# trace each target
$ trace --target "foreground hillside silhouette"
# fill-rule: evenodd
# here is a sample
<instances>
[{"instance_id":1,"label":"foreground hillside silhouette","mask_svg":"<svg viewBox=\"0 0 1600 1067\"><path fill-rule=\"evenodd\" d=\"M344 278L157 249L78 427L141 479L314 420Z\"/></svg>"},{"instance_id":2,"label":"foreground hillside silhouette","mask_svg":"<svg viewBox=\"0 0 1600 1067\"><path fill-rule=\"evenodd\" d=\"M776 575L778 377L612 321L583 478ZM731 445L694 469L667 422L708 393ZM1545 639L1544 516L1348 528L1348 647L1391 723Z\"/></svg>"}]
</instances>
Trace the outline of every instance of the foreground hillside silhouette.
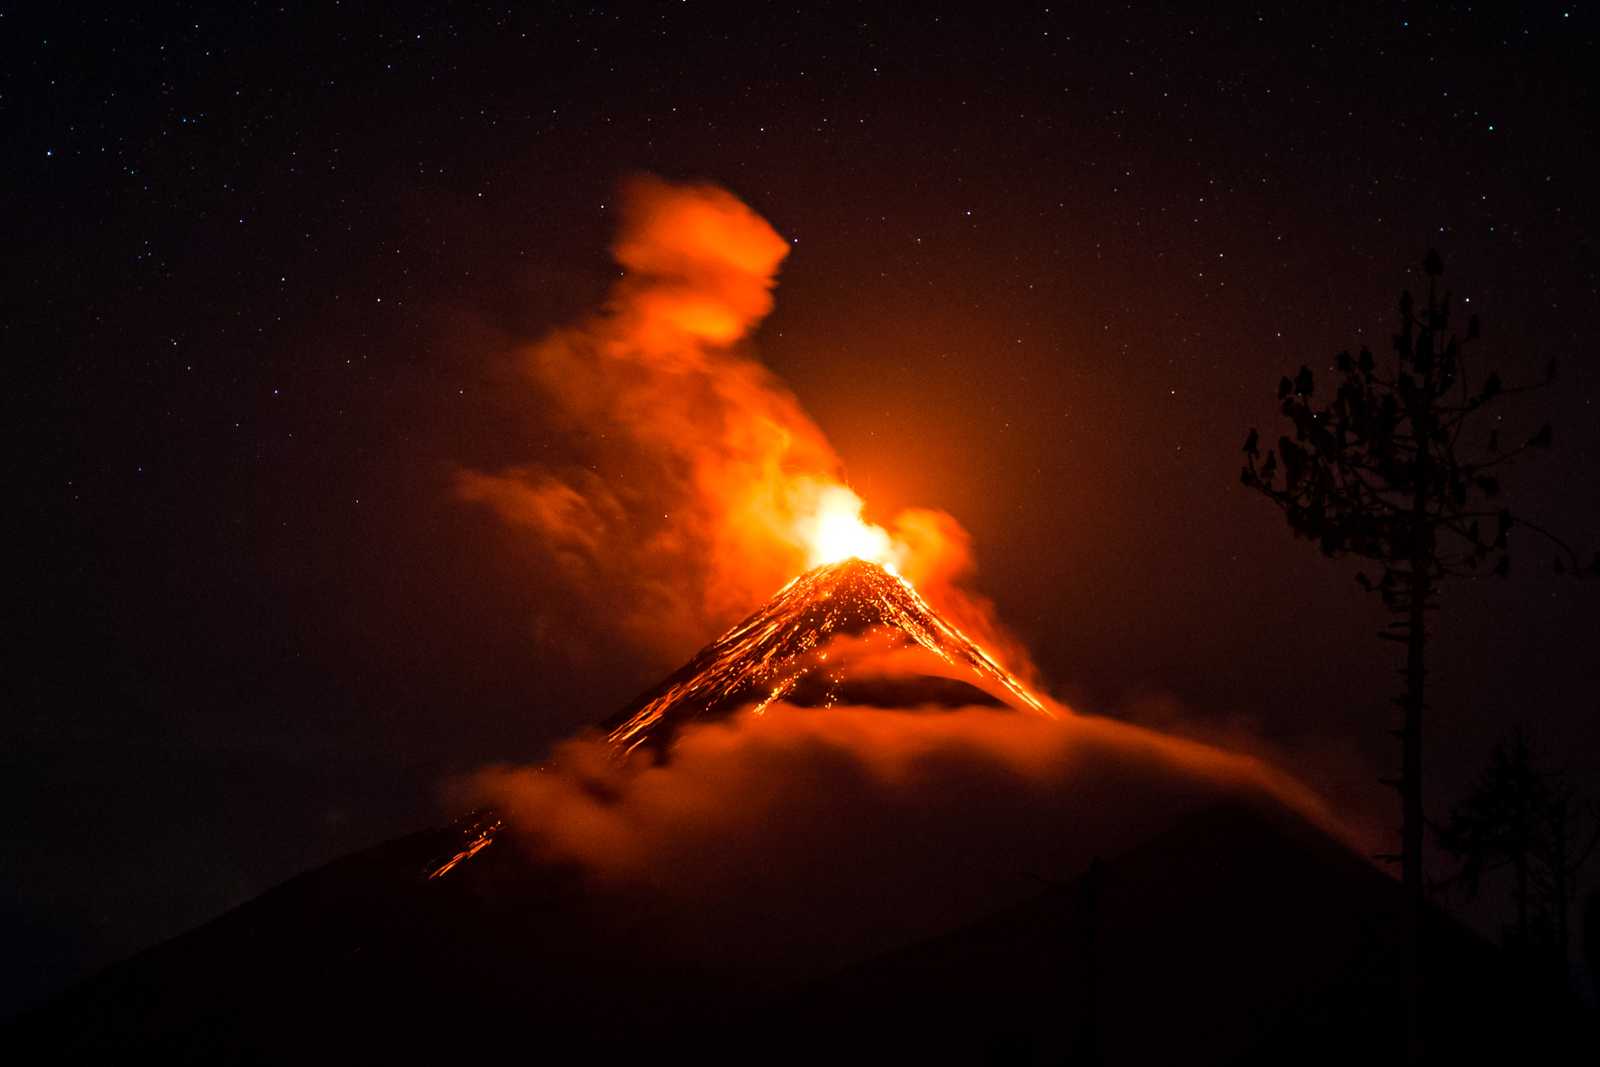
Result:
<instances>
[{"instance_id":1,"label":"foreground hillside silhouette","mask_svg":"<svg viewBox=\"0 0 1600 1067\"><path fill-rule=\"evenodd\" d=\"M763 974L703 971L656 952L648 903L621 910L585 891L570 872L531 864L517 847L488 848L452 877L429 880L428 867L460 842L460 830L427 831L312 871L203 927L113 968L14 1025L5 1042L40 1063L132 1056L176 1062L404 1062L487 1055L612 1061L635 1056L682 1056L705 1062L916 1057L937 1062L1288 1062L1377 1057L1396 1046L1404 1024L1404 985L1396 932L1405 904L1399 885L1291 815L1237 803L1207 808L1070 883L1041 887L1032 899L934 938L812 979L772 982ZM1430 929L1430 985L1440 1056L1528 1055L1564 1036L1550 1026L1555 1007L1528 1003L1488 944L1437 915Z\"/></svg>"}]
</instances>

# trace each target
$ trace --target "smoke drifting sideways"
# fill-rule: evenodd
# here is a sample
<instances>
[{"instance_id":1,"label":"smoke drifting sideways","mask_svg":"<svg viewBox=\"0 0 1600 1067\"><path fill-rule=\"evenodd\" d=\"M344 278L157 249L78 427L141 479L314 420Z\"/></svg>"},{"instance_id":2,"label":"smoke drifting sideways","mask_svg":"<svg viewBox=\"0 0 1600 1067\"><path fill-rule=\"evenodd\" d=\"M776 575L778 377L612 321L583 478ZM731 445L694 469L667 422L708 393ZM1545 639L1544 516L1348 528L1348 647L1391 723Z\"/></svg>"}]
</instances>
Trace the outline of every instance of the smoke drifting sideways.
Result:
<instances>
[{"instance_id":1,"label":"smoke drifting sideways","mask_svg":"<svg viewBox=\"0 0 1600 1067\"><path fill-rule=\"evenodd\" d=\"M907 509L883 529L861 520L862 502L845 484L842 460L793 394L748 352L748 337L773 306L773 285L790 246L766 221L724 189L641 177L624 184L620 230L611 252L623 271L603 308L580 322L556 329L521 353L533 404L584 449L576 464L557 468L535 461L500 470L460 470L454 490L528 533L557 588L577 647L599 632L664 665L682 657L760 603L814 562L817 529L843 522L857 527L927 599L1019 674L1031 674L1024 651L995 625L988 603L958 585L973 569L969 538L953 517L934 509Z\"/></svg>"},{"instance_id":2,"label":"smoke drifting sideways","mask_svg":"<svg viewBox=\"0 0 1600 1067\"><path fill-rule=\"evenodd\" d=\"M776 704L682 732L665 762L638 752L624 764L601 738L570 740L541 767L492 767L462 784L458 800L489 804L506 815L517 842L542 864L580 871L589 895L629 911L648 901L650 949L698 968L782 976L818 972L952 928L1080 874L1094 857L1116 855L1199 809L1227 800L1294 812L1329 831L1334 824L1317 796L1262 762L1106 719L1069 715L1058 720L1006 709L807 708Z\"/></svg>"}]
</instances>

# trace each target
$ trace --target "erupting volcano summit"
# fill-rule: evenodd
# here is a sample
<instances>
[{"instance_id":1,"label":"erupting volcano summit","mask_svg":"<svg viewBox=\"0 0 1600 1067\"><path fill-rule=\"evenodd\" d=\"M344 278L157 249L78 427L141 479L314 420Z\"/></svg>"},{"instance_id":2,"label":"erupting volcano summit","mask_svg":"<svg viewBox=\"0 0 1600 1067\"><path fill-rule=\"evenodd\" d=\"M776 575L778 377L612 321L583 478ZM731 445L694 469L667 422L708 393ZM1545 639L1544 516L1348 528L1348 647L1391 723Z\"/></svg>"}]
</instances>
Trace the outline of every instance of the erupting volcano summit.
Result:
<instances>
[{"instance_id":1,"label":"erupting volcano summit","mask_svg":"<svg viewBox=\"0 0 1600 1067\"><path fill-rule=\"evenodd\" d=\"M656 688L645 694L604 726L611 741L627 752L643 745L663 750L682 726L691 721L720 718L748 705L761 713L776 701L813 708L843 704L894 707L992 706L1049 715L1044 705L985 651L931 608L908 582L875 563L851 558L814 568L789 583L756 612L721 636Z\"/></svg>"}]
</instances>

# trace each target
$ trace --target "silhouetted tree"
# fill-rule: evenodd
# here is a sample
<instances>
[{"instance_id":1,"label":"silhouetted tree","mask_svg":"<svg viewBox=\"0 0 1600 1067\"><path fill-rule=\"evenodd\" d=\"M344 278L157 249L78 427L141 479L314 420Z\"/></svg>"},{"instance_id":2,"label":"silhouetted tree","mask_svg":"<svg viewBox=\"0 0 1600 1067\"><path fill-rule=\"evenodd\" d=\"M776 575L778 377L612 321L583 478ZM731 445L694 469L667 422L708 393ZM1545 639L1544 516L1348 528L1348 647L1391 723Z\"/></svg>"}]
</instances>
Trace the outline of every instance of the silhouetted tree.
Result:
<instances>
[{"instance_id":1,"label":"silhouetted tree","mask_svg":"<svg viewBox=\"0 0 1600 1067\"><path fill-rule=\"evenodd\" d=\"M1509 865L1514 875L1513 898L1516 919L1512 941L1522 947L1530 942L1530 887L1542 809L1546 803L1544 778L1533 768L1526 731L1519 729L1508 739L1495 744L1489 764L1465 797L1452 808L1448 821L1439 829L1440 844L1462 864L1454 879L1471 897L1476 895L1484 874Z\"/></svg>"},{"instance_id":2,"label":"silhouetted tree","mask_svg":"<svg viewBox=\"0 0 1600 1067\"><path fill-rule=\"evenodd\" d=\"M1565 979L1570 938L1569 918L1579 872L1600 841L1600 822L1592 809L1586 810L1572 782L1561 773L1540 767L1526 730L1520 729L1494 747L1489 764L1438 831L1440 842L1461 864L1452 882L1474 897L1485 874L1509 867L1512 873L1515 920L1507 939L1521 958L1550 957Z\"/></svg>"},{"instance_id":3,"label":"silhouetted tree","mask_svg":"<svg viewBox=\"0 0 1600 1067\"><path fill-rule=\"evenodd\" d=\"M1509 567L1508 536L1514 527L1539 532L1556 548L1558 568L1577 570L1579 559L1563 542L1497 505L1499 468L1526 452L1549 447L1553 436L1548 424L1523 441L1505 447L1492 426L1479 431L1477 417L1508 392L1497 374L1471 377L1463 348L1480 333L1476 316L1468 320L1465 338L1450 332L1450 294L1438 291L1443 262L1430 250L1423 265L1428 287L1425 305L1418 311L1409 292L1402 293L1392 358L1381 362L1364 347L1356 357L1342 351L1336 358L1337 388L1325 405L1316 402L1314 373L1306 366L1279 384L1277 397L1293 431L1262 455L1258 431L1249 431L1241 480L1282 508L1295 535L1314 541L1329 557L1355 556L1374 563L1377 573L1357 575L1362 587L1377 592L1394 619L1379 636L1406 645L1405 688L1400 703L1401 776L1385 781L1398 789L1402 800L1401 852L1397 855L1411 899L1410 936L1412 1059L1419 1058L1420 925L1425 894L1423 878L1422 733L1426 672L1427 612L1434 609L1439 584L1460 575L1488 572L1504 575Z\"/></svg>"}]
</instances>

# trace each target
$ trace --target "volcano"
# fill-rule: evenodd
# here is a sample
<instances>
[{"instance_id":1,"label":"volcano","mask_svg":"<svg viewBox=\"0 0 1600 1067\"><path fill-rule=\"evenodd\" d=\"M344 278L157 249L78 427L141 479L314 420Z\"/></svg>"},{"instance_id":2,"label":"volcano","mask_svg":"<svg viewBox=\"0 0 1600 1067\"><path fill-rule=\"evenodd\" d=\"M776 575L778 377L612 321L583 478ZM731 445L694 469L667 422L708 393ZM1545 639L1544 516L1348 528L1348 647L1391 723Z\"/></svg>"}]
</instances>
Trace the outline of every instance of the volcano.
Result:
<instances>
[{"instance_id":1,"label":"volcano","mask_svg":"<svg viewBox=\"0 0 1600 1067\"><path fill-rule=\"evenodd\" d=\"M817 567L791 581L758 610L702 650L683 667L604 724L609 740L626 752L642 746L662 750L687 723L720 719L747 705L762 713L776 701L803 707L847 705L896 708L1003 707L1048 716L1046 707L984 650L931 607L909 582L874 562L851 558Z\"/></svg>"},{"instance_id":2,"label":"volcano","mask_svg":"<svg viewBox=\"0 0 1600 1067\"><path fill-rule=\"evenodd\" d=\"M580 744L595 757L577 769L526 771L563 804L540 809L562 834L587 841L615 835L623 809L666 815L641 878L611 878L577 852L552 852L550 826L508 807L400 838L301 875L199 928L111 968L0 1031L25 1062L406 1063L510 1056L584 1062L752 1062L1280 1063L1389 1059L1404 1033L1404 962L1396 948L1408 903L1399 884L1271 794L1174 758L1156 736L1090 716L1053 716L1040 700L893 572L852 558L806 572ZM1437 913L1424 936L1440 1059L1538 1057L1535 1037L1557 1048L1570 1039L1562 1003L1519 988L1494 947ZM998 730L1033 769L984 756L983 738ZM874 726L846 733L859 748L830 745L818 722ZM912 755L885 775L876 766L896 744ZM642 748L652 759L614 759Z\"/></svg>"}]
</instances>

